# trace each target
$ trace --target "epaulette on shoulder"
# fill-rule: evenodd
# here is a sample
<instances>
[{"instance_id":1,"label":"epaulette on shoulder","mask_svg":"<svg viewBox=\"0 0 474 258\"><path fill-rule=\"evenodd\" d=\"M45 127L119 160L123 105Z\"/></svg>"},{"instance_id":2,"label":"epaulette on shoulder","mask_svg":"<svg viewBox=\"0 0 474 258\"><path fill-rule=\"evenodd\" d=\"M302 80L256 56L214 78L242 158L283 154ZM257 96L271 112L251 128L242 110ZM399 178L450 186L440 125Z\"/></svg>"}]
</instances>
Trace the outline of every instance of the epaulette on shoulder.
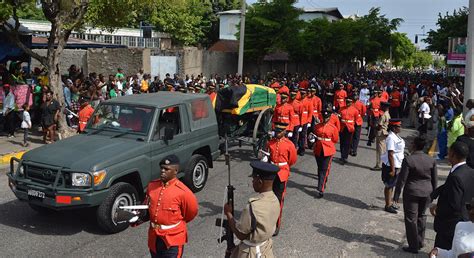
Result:
<instances>
[{"instance_id":1,"label":"epaulette on shoulder","mask_svg":"<svg viewBox=\"0 0 474 258\"><path fill-rule=\"evenodd\" d=\"M175 184L177 187L184 191L191 191L186 185L179 180L177 180Z\"/></svg>"}]
</instances>

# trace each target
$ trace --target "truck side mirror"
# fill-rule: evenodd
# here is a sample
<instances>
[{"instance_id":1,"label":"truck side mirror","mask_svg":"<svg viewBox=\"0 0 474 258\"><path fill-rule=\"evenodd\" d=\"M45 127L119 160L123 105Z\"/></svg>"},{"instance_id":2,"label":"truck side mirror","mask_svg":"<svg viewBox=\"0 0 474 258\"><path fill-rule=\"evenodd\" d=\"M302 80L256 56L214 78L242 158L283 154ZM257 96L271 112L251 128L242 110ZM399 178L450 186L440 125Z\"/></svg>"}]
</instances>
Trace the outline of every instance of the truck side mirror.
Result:
<instances>
[{"instance_id":1,"label":"truck side mirror","mask_svg":"<svg viewBox=\"0 0 474 258\"><path fill-rule=\"evenodd\" d=\"M172 128L166 127L165 129L164 136L164 140L167 141L172 140L174 136L174 129Z\"/></svg>"}]
</instances>

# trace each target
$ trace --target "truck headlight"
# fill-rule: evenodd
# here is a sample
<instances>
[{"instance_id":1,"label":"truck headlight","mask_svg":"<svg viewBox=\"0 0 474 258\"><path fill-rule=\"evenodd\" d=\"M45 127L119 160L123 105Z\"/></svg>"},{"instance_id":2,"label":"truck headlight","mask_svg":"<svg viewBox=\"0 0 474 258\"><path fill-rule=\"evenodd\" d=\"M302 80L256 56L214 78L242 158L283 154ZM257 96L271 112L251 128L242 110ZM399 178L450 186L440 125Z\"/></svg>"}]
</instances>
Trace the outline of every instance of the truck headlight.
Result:
<instances>
[{"instance_id":1,"label":"truck headlight","mask_svg":"<svg viewBox=\"0 0 474 258\"><path fill-rule=\"evenodd\" d=\"M94 185L98 185L103 182L106 176L107 172L105 169L103 170L101 170L93 173L94 179Z\"/></svg>"},{"instance_id":2,"label":"truck headlight","mask_svg":"<svg viewBox=\"0 0 474 258\"><path fill-rule=\"evenodd\" d=\"M77 186L81 187L86 186L90 186L91 184L91 179L89 174L81 173L72 173L72 186Z\"/></svg>"},{"instance_id":3,"label":"truck headlight","mask_svg":"<svg viewBox=\"0 0 474 258\"><path fill-rule=\"evenodd\" d=\"M22 165L19 167L18 174L23 177L24 175L24 166Z\"/></svg>"}]
</instances>

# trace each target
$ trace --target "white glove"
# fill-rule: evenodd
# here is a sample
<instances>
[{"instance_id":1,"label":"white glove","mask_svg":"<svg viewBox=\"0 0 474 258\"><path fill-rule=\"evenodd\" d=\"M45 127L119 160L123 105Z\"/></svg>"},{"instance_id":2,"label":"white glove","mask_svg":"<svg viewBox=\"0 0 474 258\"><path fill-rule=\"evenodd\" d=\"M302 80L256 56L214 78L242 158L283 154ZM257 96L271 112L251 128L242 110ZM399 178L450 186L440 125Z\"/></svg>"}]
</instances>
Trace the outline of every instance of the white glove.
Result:
<instances>
[{"instance_id":1,"label":"white glove","mask_svg":"<svg viewBox=\"0 0 474 258\"><path fill-rule=\"evenodd\" d=\"M308 123L307 126L308 129L311 125L311 123Z\"/></svg>"},{"instance_id":2,"label":"white glove","mask_svg":"<svg viewBox=\"0 0 474 258\"><path fill-rule=\"evenodd\" d=\"M313 133L310 133L308 137L310 142L310 143L314 143L316 141L316 137L315 136Z\"/></svg>"},{"instance_id":3,"label":"white glove","mask_svg":"<svg viewBox=\"0 0 474 258\"><path fill-rule=\"evenodd\" d=\"M264 155L261 160L263 162L268 162L268 156L266 155Z\"/></svg>"},{"instance_id":4,"label":"white glove","mask_svg":"<svg viewBox=\"0 0 474 258\"><path fill-rule=\"evenodd\" d=\"M71 119L73 118L73 115L67 115L68 118Z\"/></svg>"},{"instance_id":5,"label":"white glove","mask_svg":"<svg viewBox=\"0 0 474 258\"><path fill-rule=\"evenodd\" d=\"M301 126L298 130L298 132L302 132L302 128Z\"/></svg>"},{"instance_id":6,"label":"white glove","mask_svg":"<svg viewBox=\"0 0 474 258\"><path fill-rule=\"evenodd\" d=\"M114 121L110 124L115 127L119 127L120 125L118 122Z\"/></svg>"},{"instance_id":7,"label":"white glove","mask_svg":"<svg viewBox=\"0 0 474 258\"><path fill-rule=\"evenodd\" d=\"M132 213L136 215L138 215L133 217L129 220L129 223L135 223L137 220L138 222L139 216L138 217L139 212L137 211L131 211L131 213Z\"/></svg>"},{"instance_id":8,"label":"white glove","mask_svg":"<svg viewBox=\"0 0 474 258\"><path fill-rule=\"evenodd\" d=\"M288 132L288 135L287 135L290 139L293 135L293 132Z\"/></svg>"}]
</instances>

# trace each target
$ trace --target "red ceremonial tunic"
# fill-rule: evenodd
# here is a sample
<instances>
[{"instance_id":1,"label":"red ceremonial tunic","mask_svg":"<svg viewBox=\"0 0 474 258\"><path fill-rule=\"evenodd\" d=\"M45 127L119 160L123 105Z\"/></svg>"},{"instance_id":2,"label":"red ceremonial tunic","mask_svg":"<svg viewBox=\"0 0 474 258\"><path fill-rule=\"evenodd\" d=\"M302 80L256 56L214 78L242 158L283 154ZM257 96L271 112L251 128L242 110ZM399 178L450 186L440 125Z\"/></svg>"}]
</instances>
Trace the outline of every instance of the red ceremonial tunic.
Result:
<instances>
[{"instance_id":1,"label":"red ceremonial tunic","mask_svg":"<svg viewBox=\"0 0 474 258\"><path fill-rule=\"evenodd\" d=\"M322 121L322 117L321 113L322 109L322 103L321 99L317 96L314 96L310 99L312 99L313 107L313 115L314 117L319 119L319 121Z\"/></svg>"},{"instance_id":2,"label":"red ceremonial tunic","mask_svg":"<svg viewBox=\"0 0 474 258\"><path fill-rule=\"evenodd\" d=\"M287 130L292 131L293 131L294 125L293 125L291 120L295 113L292 105L291 105L287 103L276 105L272 120L274 123L277 122L287 123L288 125Z\"/></svg>"},{"instance_id":3,"label":"red ceremonial tunic","mask_svg":"<svg viewBox=\"0 0 474 258\"><path fill-rule=\"evenodd\" d=\"M187 230L186 223L190 222L198 213L198 203L196 197L189 188L176 178L164 184L161 180L155 180L150 182L147 188L147 195L149 207L150 225L148 233L148 246L151 251L156 253L156 237L160 237L169 249L170 246L181 246L187 243ZM159 227L153 228L152 223L162 225L174 225L179 223L177 226L170 229L162 229Z\"/></svg>"},{"instance_id":4,"label":"red ceremonial tunic","mask_svg":"<svg viewBox=\"0 0 474 258\"><path fill-rule=\"evenodd\" d=\"M357 119L356 120L356 125L361 126L362 126L363 122L363 118L366 114L367 110L367 107L359 100L358 100L353 104L355 108L359 111L359 115Z\"/></svg>"},{"instance_id":5,"label":"red ceremonial tunic","mask_svg":"<svg viewBox=\"0 0 474 258\"><path fill-rule=\"evenodd\" d=\"M280 169L278 176L281 182L284 182L288 180L290 173L290 167L296 163L297 159L297 152L295 146L288 138L284 137L280 139L275 138L271 139L268 143L268 149L270 153L270 160L273 164L277 165Z\"/></svg>"},{"instance_id":6,"label":"red ceremonial tunic","mask_svg":"<svg viewBox=\"0 0 474 258\"><path fill-rule=\"evenodd\" d=\"M286 93L288 96L290 93L289 88L285 85L284 85L278 90L278 94Z\"/></svg>"},{"instance_id":7,"label":"red ceremonial tunic","mask_svg":"<svg viewBox=\"0 0 474 258\"><path fill-rule=\"evenodd\" d=\"M314 145L313 150L315 156L319 157L322 149L324 157L331 156L336 153L336 149L335 145L339 139L339 131L334 125L329 122L326 123L320 123L315 126L314 131L315 136L316 135L317 139Z\"/></svg>"},{"instance_id":8,"label":"red ceremonial tunic","mask_svg":"<svg viewBox=\"0 0 474 258\"><path fill-rule=\"evenodd\" d=\"M301 101L301 103L302 113L300 119L301 119L301 123L302 125L306 124L311 123L312 120L313 110L314 109L312 99L307 96Z\"/></svg>"},{"instance_id":9,"label":"red ceremonial tunic","mask_svg":"<svg viewBox=\"0 0 474 258\"><path fill-rule=\"evenodd\" d=\"M389 98L389 94L385 91L382 91L381 98L383 103L384 102L388 102Z\"/></svg>"},{"instance_id":10,"label":"red ceremonial tunic","mask_svg":"<svg viewBox=\"0 0 474 258\"><path fill-rule=\"evenodd\" d=\"M347 93L344 89L340 89L336 91L334 95L334 106L337 108L341 108L346 106L346 104L345 100L347 97Z\"/></svg>"},{"instance_id":11,"label":"red ceremonial tunic","mask_svg":"<svg viewBox=\"0 0 474 258\"><path fill-rule=\"evenodd\" d=\"M379 108L381 108L381 104L382 100L380 97L377 96L370 100L371 106L371 113L374 117L378 117L384 112Z\"/></svg>"},{"instance_id":12,"label":"red ceremonial tunic","mask_svg":"<svg viewBox=\"0 0 474 258\"><path fill-rule=\"evenodd\" d=\"M333 113L334 114L331 114L328 124L329 123L333 125L337 128L338 131L340 131L341 125L340 126L340 121L338 115Z\"/></svg>"},{"instance_id":13,"label":"red ceremonial tunic","mask_svg":"<svg viewBox=\"0 0 474 258\"><path fill-rule=\"evenodd\" d=\"M83 108L78 112L78 116L79 124L78 131L80 132L84 131L85 127L86 126L88 121L92 115L94 111L94 108L89 104Z\"/></svg>"},{"instance_id":14,"label":"red ceremonial tunic","mask_svg":"<svg viewBox=\"0 0 474 258\"><path fill-rule=\"evenodd\" d=\"M394 90L390 95L390 101L391 107L400 107L401 101L401 95L399 91L398 90Z\"/></svg>"},{"instance_id":15,"label":"red ceremonial tunic","mask_svg":"<svg viewBox=\"0 0 474 258\"><path fill-rule=\"evenodd\" d=\"M289 100L288 104L292 105L294 112L294 114L291 119L291 123L294 129L295 126L300 126L301 124L301 120L300 118L302 114L302 106L300 101L296 99L294 100Z\"/></svg>"},{"instance_id":16,"label":"red ceremonial tunic","mask_svg":"<svg viewBox=\"0 0 474 258\"><path fill-rule=\"evenodd\" d=\"M356 120L360 115L359 116L359 112L352 104L351 106L347 106L343 108L340 110L341 118L341 123L342 125L340 129L341 133L343 131L346 126L348 130L351 133L355 131L355 124Z\"/></svg>"},{"instance_id":17,"label":"red ceremonial tunic","mask_svg":"<svg viewBox=\"0 0 474 258\"><path fill-rule=\"evenodd\" d=\"M209 95L211 102L213 107L215 108L216 99L217 93L215 92L210 92Z\"/></svg>"}]
</instances>

